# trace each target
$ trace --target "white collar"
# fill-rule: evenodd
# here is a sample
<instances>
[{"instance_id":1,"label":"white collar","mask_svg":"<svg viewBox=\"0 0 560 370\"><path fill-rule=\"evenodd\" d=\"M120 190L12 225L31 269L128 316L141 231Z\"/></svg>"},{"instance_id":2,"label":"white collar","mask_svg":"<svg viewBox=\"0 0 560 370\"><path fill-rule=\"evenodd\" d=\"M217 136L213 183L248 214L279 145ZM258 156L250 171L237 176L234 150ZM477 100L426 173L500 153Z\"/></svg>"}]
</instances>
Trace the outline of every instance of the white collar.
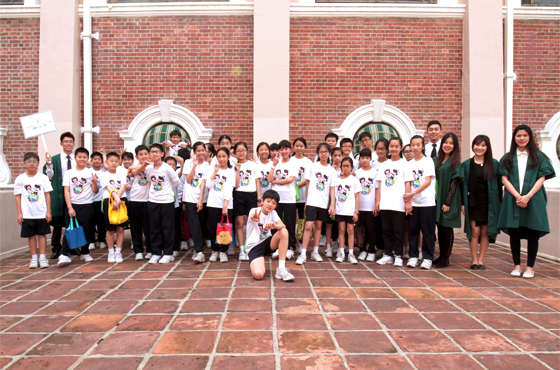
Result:
<instances>
[{"instance_id":1,"label":"white collar","mask_svg":"<svg viewBox=\"0 0 560 370\"><path fill-rule=\"evenodd\" d=\"M517 156L528 156L528 150L526 149L525 151L521 151L518 149L516 149Z\"/></svg>"}]
</instances>

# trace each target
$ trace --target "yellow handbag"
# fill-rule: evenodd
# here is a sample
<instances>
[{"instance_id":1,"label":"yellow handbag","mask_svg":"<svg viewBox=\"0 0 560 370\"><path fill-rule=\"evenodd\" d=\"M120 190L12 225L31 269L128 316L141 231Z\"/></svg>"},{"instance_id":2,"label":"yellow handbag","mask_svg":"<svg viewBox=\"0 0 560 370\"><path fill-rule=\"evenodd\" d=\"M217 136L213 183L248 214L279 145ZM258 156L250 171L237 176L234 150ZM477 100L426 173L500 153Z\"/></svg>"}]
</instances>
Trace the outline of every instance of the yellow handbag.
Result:
<instances>
[{"instance_id":1,"label":"yellow handbag","mask_svg":"<svg viewBox=\"0 0 560 370\"><path fill-rule=\"evenodd\" d=\"M119 225L127 221L128 219L127 209L124 201L121 201L121 205L117 211L113 207L113 199L112 194L114 190L110 194L109 200L108 213L109 223L115 225Z\"/></svg>"}]
</instances>

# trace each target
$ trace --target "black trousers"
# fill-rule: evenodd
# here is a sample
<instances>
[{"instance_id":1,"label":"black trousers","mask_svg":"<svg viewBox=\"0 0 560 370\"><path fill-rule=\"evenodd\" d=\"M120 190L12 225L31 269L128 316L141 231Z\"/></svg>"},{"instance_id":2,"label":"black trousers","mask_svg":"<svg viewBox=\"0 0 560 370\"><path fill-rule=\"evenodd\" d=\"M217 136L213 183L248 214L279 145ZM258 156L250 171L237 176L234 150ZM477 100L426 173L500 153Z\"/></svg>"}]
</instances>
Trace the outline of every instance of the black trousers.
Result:
<instances>
[{"instance_id":1,"label":"black trousers","mask_svg":"<svg viewBox=\"0 0 560 370\"><path fill-rule=\"evenodd\" d=\"M384 254L388 256L397 255L395 256L402 257L403 252L405 212L402 212L390 210L381 210L381 215L383 231L384 245Z\"/></svg>"},{"instance_id":2,"label":"black trousers","mask_svg":"<svg viewBox=\"0 0 560 370\"><path fill-rule=\"evenodd\" d=\"M203 207L201 211L197 213L199 214L199 220L200 226L202 231L203 239L211 240L210 233L208 227L208 208L206 203L203 203ZM189 223L190 225L190 220ZM192 230L191 233L192 235Z\"/></svg>"},{"instance_id":3,"label":"black trousers","mask_svg":"<svg viewBox=\"0 0 560 370\"><path fill-rule=\"evenodd\" d=\"M129 217L132 243L135 254L144 252L144 249L142 245L143 235L146 237L146 253L152 253L152 248L151 246L149 229L150 221L149 223L150 216L148 212L148 202L143 202L129 201L127 205Z\"/></svg>"},{"instance_id":4,"label":"black trousers","mask_svg":"<svg viewBox=\"0 0 560 370\"><path fill-rule=\"evenodd\" d=\"M148 212L150 241L154 255L173 255L173 249L175 230L175 218L174 203L156 203L148 202Z\"/></svg>"},{"instance_id":5,"label":"black trousers","mask_svg":"<svg viewBox=\"0 0 560 370\"><path fill-rule=\"evenodd\" d=\"M181 237L181 222L182 210L182 206L180 203L179 207L175 207L174 209L175 217L175 230L174 239L173 250L175 251L179 251L182 238Z\"/></svg>"},{"instance_id":6,"label":"black trousers","mask_svg":"<svg viewBox=\"0 0 560 370\"><path fill-rule=\"evenodd\" d=\"M278 215L285 225L288 231L289 235L289 243L288 248L294 250L295 250L296 246L296 214L297 208L296 203L278 203L276 210ZM272 236L278 231L276 230L272 230Z\"/></svg>"},{"instance_id":7,"label":"black trousers","mask_svg":"<svg viewBox=\"0 0 560 370\"><path fill-rule=\"evenodd\" d=\"M522 227L518 228L513 228L508 230L510 234L510 244L514 265L521 265L521 239L527 239L527 267L534 267L538 251L539 245L539 235L538 231L530 229L526 227Z\"/></svg>"},{"instance_id":8,"label":"black trousers","mask_svg":"<svg viewBox=\"0 0 560 370\"><path fill-rule=\"evenodd\" d=\"M374 216L373 221L373 228L375 236L375 246L370 244L369 248L368 249L368 253L375 253L375 249L384 251L385 247L385 243L383 235L383 230L381 214L376 216Z\"/></svg>"},{"instance_id":9,"label":"black trousers","mask_svg":"<svg viewBox=\"0 0 560 370\"><path fill-rule=\"evenodd\" d=\"M210 239L212 243L212 251L228 252L228 245L224 245L216 244L217 224L221 222L222 216L222 208L208 207L208 226L210 234L214 236ZM230 223L232 223L232 227L234 225L233 210L229 208L227 211ZM224 217L224 223L226 220ZM192 225L191 228L192 231Z\"/></svg>"},{"instance_id":10,"label":"black trousers","mask_svg":"<svg viewBox=\"0 0 560 370\"><path fill-rule=\"evenodd\" d=\"M440 249L440 257L448 259L451 254L452 249L454 241L454 233L453 228L444 226L437 224L437 230L438 241Z\"/></svg>"},{"instance_id":11,"label":"black trousers","mask_svg":"<svg viewBox=\"0 0 560 370\"><path fill-rule=\"evenodd\" d=\"M365 221L361 224L359 224L360 227L364 227L364 239L363 244L360 248L360 252L366 251L366 244L369 244L368 250L374 250L376 241L375 237L374 220L373 212L369 211L360 211L360 217ZM372 253L374 252L369 252Z\"/></svg>"},{"instance_id":12,"label":"black trousers","mask_svg":"<svg viewBox=\"0 0 560 370\"><path fill-rule=\"evenodd\" d=\"M65 216L57 216L52 218L50 224L52 227L51 244L53 251L58 250L59 252L62 248L61 240L62 236L62 230L65 226ZM64 207L65 213L67 213L66 207Z\"/></svg>"},{"instance_id":13,"label":"black trousers","mask_svg":"<svg viewBox=\"0 0 560 370\"><path fill-rule=\"evenodd\" d=\"M194 243L194 248L197 253L203 252L203 232L200 214L203 211L197 212L197 203L185 203L186 212L187 218L189 224L190 232L191 237ZM207 224L205 228L208 228ZM205 218L208 219L208 217Z\"/></svg>"},{"instance_id":14,"label":"black trousers","mask_svg":"<svg viewBox=\"0 0 560 370\"><path fill-rule=\"evenodd\" d=\"M95 226L97 233L97 242L101 242L106 243L106 231L105 218L104 214L101 209L102 200L93 202L94 212Z\"/></svg>"},{"instance_id":15,"label":"black trousers","mask_svg":"<svg viewBox=\"0 0 560 370\"><path fill-rule=\"evenodd\" d=\"M419 250L418 246L419 242L419 233L422 232L422 248L423 258L429 260L433 260L435 245L435 239L436 209L435 205L430 207L414 207L413 211L409 218L408 227L409 251L409 256L412 258L419 258Z\"/></svg>"},{"instance_id":16,"label":"black trousers","mask_svg":"<svg viewBox=\"0 0 560 370\"><path fill-rule=\"evenodd\" d=\"M88 204L72 204L72 207L76 213L76 218L80 226L82 226L87 241L87 245L81 246L81 254L89 254L89 243L93 243L95 240L95 220L94 215L93 204L92 203ZM61 254L68 256L70 248L69 247L66 239L64 236L62 244L62 249ZM66 211L65 222L66 230L69 226L70 222L70 217Z\"/></svg>"}]
</instances>

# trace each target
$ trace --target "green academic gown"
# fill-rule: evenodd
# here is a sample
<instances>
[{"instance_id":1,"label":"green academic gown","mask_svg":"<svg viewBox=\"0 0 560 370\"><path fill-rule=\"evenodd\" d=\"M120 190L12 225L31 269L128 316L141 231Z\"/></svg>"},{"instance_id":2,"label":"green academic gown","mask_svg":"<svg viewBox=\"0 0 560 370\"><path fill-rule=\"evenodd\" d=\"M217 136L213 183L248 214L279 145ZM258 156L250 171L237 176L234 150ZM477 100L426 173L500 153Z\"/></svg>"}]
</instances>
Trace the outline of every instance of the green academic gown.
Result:
<instances>
[{"instance_id":1,"label":"green academic gown","mask_svg":"<svg viewBox=\"0 0 560 370\"><path fill-rule=\"evenodd\" d=\"M490 242L494 243L499 232L497 225L501 197L500 194L502 185L501 184L501 178L498 173L499 162L495 159L493 159L494 174L495 174L494 178L488 182L488 229L487 233L490 239ZM470 169L470 163L474 159L470 158L462 163L462 169L464 177L462 184L462 196L463 204L465 207L465 218L464 231L466 234L468 239L471 240L471 229L468 206L468 188Z\"/></svg>"},{"instance_id":2,"label":"green academic gown","mask_svg":"<svg viewBox=\"0 0 560 370\"><path fill-rule=\"evenodd\" d=\"M62 182L62 174L60 154L52 156L52 162L54 175L51 181L51 185L53 189L50 194L51 200L51 213L52 217L58 217L63 216L64 210L64 194ZM46 163L43 167L43 173L46 174Z\"/></svg>"},{"instance_id":3,"label":"green academic gown","mask_svg":"<svg viewBox=\"0 0 560 370\"><path fill-rule=\"evenodd\" d=\"M508 228L513 228L526 227L539 232L539 238L550 233L548 218L546 209L547 201L547 196L544 185L539 190L530 200L526 208L522 208L516 205L516 200L512 194L506 189L504 192L504 198L500 210L497 228L509 235ZM503 166L504 160L507 154L503 156L500 162L499 171L499 176L508 176L509 180L516 190L523 196L530 192L538 179L545 176L545 180L556 177L554 169L548 157L539 151L538 153L539 163L535 168L531 168L531 160L529 156L522 191L519 190L519 177L517 155L513 155L513 167L509 173Z\"/></svg>"},{"instance_id":4,"label":"green academic gown","mask_svg":"<svg viewBox=\"0 0 560 370\"><path fill-rule=\"evenodd\" d=\"M461 165L458 166L454 169L451 168L449 159L444 162L439 171L439 176L437 180L436 207L436 220L437 224L447 227L454 228L461 228L461 193L460 188L461 184L459 184L452 200L449 211L445 213L441 210L448 193L452 179L458 178L461 182L463 178L463 171ZM434 165L437 166L438 157L434 157Z\"/></svg>"}]
</instances>

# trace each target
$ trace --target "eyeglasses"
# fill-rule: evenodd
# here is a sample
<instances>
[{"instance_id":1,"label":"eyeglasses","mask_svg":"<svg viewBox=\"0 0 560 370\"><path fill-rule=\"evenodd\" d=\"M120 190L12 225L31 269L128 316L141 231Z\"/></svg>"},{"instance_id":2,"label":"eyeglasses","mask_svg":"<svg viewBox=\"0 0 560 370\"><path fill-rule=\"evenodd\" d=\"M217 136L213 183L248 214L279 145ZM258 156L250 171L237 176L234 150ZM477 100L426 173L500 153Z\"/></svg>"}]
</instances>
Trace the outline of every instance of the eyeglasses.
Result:
<instances>
[{"instance_id":1,"label":"eyeglasses","mask_svg":"<svg viewBox=\"0 0 560 370\"><path fill-rule=\"evenodd\" d=\"M25 162L25 163L30 164L38 164L39 162L35 160L28 160L26 161Z\"/></svg>"},{"instance_id":2,"label":"eyeglasses","mask_svg":"<svg viewBox=\"0 0 560 370\"><path fill-rule=\"evenodd\" d=\"M349 149L347 148L351 148L354 146L350 145L343 145L342 148Z\"/></svg>"},{"instance_id":3,"label":"eyeglasses","mask_svg":"<svg viewBox=\"0 0 560 370\"><path fill-rule=\"evenodd\" d=\"M383 148L377 148L376 151L387 151L387 149Z\"/></svg>"},{"instance_id":4,"label":"eyeglasses","mask_svg":"<svg viewBox=\"0 0 560 370\"><path fill-rule=\"evenodd\" d=\"M74 140L63 140L62 143L65 144L70 144L74 143Z\"/></svg>"},{"instance_id":5,"label":"eyeglasses","mask_svg":"<svg viewBox=\"0 0 560 370\"><path fill-rule=\"evenodd\" d=\"M159 150L153 150L149 152L153 154L158 154L163 153Z\"/></svg>"},{"instance_id":6,"label":"eyeglasses","mask_svg":"<svg viewBox=\"0 0 560 370\"><path fill-rule=\"evenodd\" d=\"M236 153L245 153L248 151L246 150L237 150Z\"/></svg>"},{"instance_id":7,"label":"eyeglasses","mask_svg":"<svg viewBox=\"0 0 560 370\"><path fill-rule=\"evenodd\" d=\"M317 154L330 154L330 152L326 151L321 151Z\"/></svg>"}]
</instances>

